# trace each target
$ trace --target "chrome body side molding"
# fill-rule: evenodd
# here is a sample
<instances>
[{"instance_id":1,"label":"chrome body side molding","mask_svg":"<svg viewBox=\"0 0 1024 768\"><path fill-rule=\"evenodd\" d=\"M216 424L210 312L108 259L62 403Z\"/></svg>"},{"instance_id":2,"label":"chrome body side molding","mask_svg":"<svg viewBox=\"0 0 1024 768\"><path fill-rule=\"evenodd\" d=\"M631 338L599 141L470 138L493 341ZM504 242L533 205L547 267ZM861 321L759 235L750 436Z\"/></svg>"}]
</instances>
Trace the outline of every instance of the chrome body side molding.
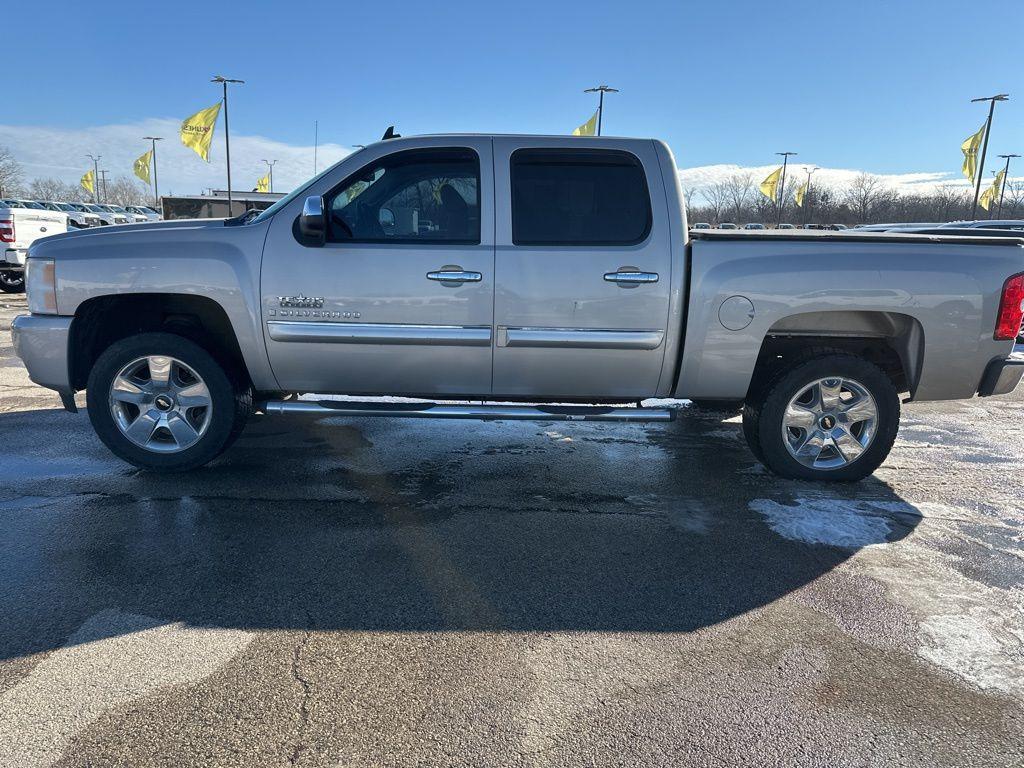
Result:
<instances>
[{"instance_id":1,"label":"chrome body side molding","mask_svg":"<svg viewBox=\"0 0 1024 768\"><path fill-rule=\"evenodd\" d=\"M499 329L499 345L505 339L504 347L539 347L605 349L653 350L660 346L664 337L664 330L635 330L577 329L571 328L509 327Z\"/></svg>"},{"instance_id":2,"label":"chrome body side molding","mask_svg":"<svg viewBox=\"0 0 1024 768\"><path fill-rule=\"evenodd\" d=\"M454 326L398 324L363 324L345 323L271 321L266 324L271 339L278 342L361 344L472 346L489 346L491 342L491 328L487 326Z\"/></svg>"}]
</instances>

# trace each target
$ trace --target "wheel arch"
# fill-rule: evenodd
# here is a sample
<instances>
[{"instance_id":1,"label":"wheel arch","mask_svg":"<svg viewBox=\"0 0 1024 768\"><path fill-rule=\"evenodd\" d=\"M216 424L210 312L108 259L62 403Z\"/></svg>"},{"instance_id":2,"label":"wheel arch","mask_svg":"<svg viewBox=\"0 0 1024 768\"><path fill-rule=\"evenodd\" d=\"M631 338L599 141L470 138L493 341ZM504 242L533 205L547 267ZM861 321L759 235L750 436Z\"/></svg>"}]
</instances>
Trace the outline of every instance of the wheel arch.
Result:
<instances>
[{"instance_id":1,"label":"wheel arch","mask_svg":"<svg viewBox=\"0 0 1024 768\"><path fill-rule=\"evenodd\" d=\"M748 390L748 396L771 380L777 372L791 365L794 359L832 352L843 352L860 356L878 365L891 379L899 392L914 395L921 378L925 348L924 330L917 319L907 314L883 311L836 310L793 314L780 319L770 327L762 342Z\"/></svg>"},{"instance_id":2,"label":"wheel arch","mask_svg":"<svg viewBox=\"0 0 1024 768\"><path fill-rule=\"evenodd\" d=\"M252 387L252 380L235 332L227 312L216 300L203 296L167 293L136 293L97 296L82 302L76 309L69 336L69 374L72 387L77 390L85 389L91 369L100 355L113 343L137 334L151 332L173 333L193 341L210 353L241 386Z\"/></svg>"}]
</instances>

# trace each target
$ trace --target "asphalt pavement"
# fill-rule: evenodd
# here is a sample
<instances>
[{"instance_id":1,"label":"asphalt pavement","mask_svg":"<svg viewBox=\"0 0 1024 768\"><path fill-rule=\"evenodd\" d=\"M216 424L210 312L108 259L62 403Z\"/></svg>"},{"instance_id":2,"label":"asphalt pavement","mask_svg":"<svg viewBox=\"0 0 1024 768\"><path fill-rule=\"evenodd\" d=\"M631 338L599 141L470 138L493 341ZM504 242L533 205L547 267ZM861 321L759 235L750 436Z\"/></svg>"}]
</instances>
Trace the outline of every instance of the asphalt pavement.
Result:
<instances>
[{"instance_id":1,"label":"asphalt pavement","mask_svg":"<svg viewBox=\"0 0 1024 768\"><path fill-rule=\"evenodd\" d=\"M24 297L0 296L0 766L606 766L1021 766L1024 761L1024 389L1003 398L906 406L894 453L872 479L853 485L822 485L777 479L758 466L742 440L739 421L680 404L676 422L652 425L255 417L232 450L204 470L169 477L141 472L112 457L93 434L86 414L61 411L55 394L32 385L11 347L10 320L25 309Z\"/></svg>"}]
</instances>

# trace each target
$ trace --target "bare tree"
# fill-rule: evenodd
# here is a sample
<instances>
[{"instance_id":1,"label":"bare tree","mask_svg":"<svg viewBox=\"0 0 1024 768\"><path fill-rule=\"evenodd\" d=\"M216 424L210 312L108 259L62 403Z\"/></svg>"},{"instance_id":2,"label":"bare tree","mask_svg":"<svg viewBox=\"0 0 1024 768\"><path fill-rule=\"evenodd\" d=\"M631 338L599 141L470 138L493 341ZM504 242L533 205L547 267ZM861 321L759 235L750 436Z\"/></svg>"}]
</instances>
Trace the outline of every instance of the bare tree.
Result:
<instances>
[{"instance_id":1,"label":"bare tree","mask_svg":"<svg viewBox=\"0 0 1024 768\"><path fill-rule=\"evenodd\" d=\"M33 200L52 201L61 201L69 199L69 186L58 179L52 178L35 178L27 186L26 195Z\"/></svg>"},{"instance_id":2,"label":"bare tree","mask_svg":"<svg viewBox=\"0 0 1024 768\"><path fill-rule=\"evenodd\" d=\"M23 180L23 174L21 166L6 147L0 147L0 197L17 195L21 193Z\"/></svg>"},{"instance_id":3,"label":"bare tree","mask_svg":"<svg viewBox=\"0 0 1024 768\"><path fill-rule=\"evenodd\" d=\"M747 211L755 186L754 177L752 172L732 174L726 181L726 195L734 222L738 223L747 217Z\"/></svg>"},{"instance_id":4,"label":"bare tree","mask_svg":"<svg viewBox=\"0 0 1024 768\"><path fill-rule=\"evenodd\" d=\"M107 185L107 203L124 206L131 205L144 205L151 204L152 193L146 185L127 176L121 176Z\"/></svg>"},{"instance_id":5,"label":"bare tree","mask_svg":"<svg viewBox=\"0 0 1024 768\"><path fill-rule=\"evenodd\" d=\"M702 196L708 203L707 211L712 214L709 218L715 223L720 223L722 218L722 214L727 208L729 201L729 188L727 182L718 182L704 188L701 192Z\"/></svg>"},{"instance_id":6,"label":"bare tree","mask_svg":"<svg viewBox=\"0 0 1024 768\"><path fill-rule=\"evenodd\" d=\"M872 213L879 203L883 190L882 181L877 177L868 173L860 173L854 178L846 192L846 202L856 218L856 223L868 223Z\"/></svg>"}]
</instances>

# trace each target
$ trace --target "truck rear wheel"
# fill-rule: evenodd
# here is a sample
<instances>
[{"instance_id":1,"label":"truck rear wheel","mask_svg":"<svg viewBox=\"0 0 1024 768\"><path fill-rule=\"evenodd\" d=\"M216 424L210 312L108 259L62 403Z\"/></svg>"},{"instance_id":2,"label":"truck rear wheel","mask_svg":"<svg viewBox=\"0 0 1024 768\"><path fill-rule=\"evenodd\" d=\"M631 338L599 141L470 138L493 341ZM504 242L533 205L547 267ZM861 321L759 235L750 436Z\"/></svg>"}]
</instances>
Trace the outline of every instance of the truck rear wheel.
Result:
<instances>
[{"instance_id":1,"label":"truck rear wheel","mask_svg":"<svg viewBox=\"0 0 1024 768\"><path fill-rule=\"evenodd\" d=\"M899 427L900 405L897 391L889 377L877 366L857 356L838 353L811 358L782 373L749 402L744 410L744 432L753 453L772 471L787 478L815 480L848 481L859 480L873 473L889 454Z\"/></svg>"},{"instance_id":2,"label":"truck rear wheel","mask_svg":"<svg viewBox=\"0 0 1024 768\"><path fill-rule=\"evenodd\" d=\"M0 291L7 293L23 293L25 290L24 272L7 270L0 270Z\"/></svg>"},{"instance_id":3,"label":"truck rear wheel","mask_svg":"<svg viewBox=\"0 0 1024 768\"><path fill-rule=\"evenodd\" d=\"M100 355L89 376L87 387L88 413L96 433L113 453L139 468L162 471L183 471L204 465L226 450L242 430L252 407L251 391L233 382L227 371L204 349L188 339L169 333L144 333L116 342Z\"/></svg>"}]
</instances>

